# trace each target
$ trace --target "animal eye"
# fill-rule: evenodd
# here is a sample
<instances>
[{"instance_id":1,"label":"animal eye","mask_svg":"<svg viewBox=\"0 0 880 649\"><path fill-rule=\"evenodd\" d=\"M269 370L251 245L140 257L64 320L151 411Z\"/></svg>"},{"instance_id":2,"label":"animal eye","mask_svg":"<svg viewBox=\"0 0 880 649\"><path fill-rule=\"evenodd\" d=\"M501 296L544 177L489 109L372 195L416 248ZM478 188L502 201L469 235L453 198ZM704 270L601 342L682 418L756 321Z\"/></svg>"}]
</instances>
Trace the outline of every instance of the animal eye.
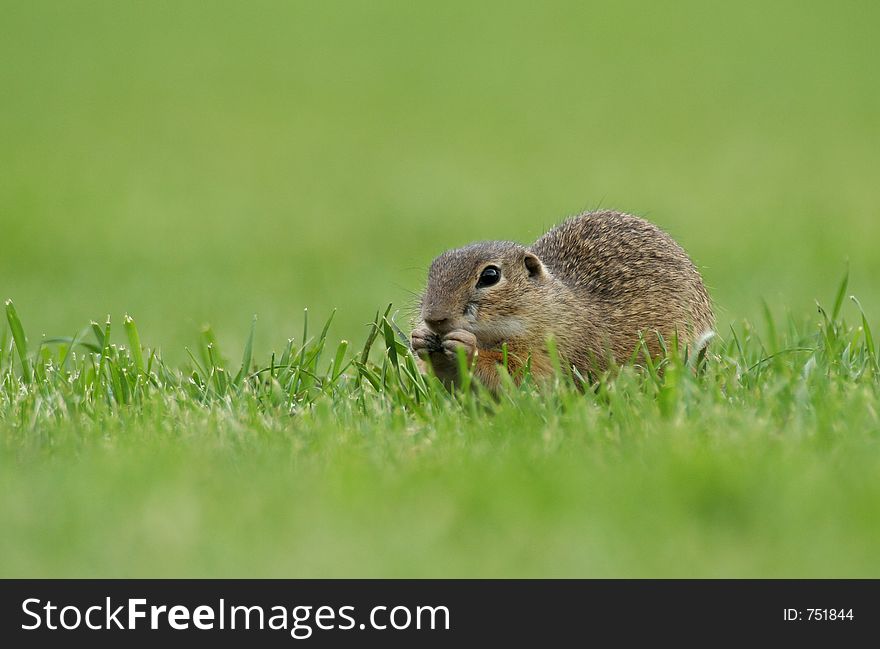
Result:
<instances>
[{"instance_id":1,"label":"animal eye","mask_svg":"<svg viewBox=\"0 0 880 649\"><path fill-rule=\"evenodd\" d=\"M495 266L487 266L481 273L477 283L477 288L482 288L496 284L501 279L501 272L499 268Z\"/></svg>"}]
</instances>

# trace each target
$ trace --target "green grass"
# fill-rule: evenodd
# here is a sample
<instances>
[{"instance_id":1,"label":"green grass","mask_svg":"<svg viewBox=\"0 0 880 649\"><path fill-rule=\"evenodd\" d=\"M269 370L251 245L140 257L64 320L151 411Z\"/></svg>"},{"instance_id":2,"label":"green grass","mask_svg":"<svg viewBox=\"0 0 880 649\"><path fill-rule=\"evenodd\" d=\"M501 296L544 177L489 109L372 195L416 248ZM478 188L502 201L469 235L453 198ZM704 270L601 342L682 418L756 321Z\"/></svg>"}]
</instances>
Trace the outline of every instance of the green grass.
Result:
<instances>
[{"instance_id":1,"label":"green grass","mask_svg":"<svg viewBox=\"0 0 880 649\"><path fill-rule=\"evenodd\" d=\"M880 136L880 4L873 2L583 2L247 2L0 1L0 298L12 297L24 326L0 317L0 575L458 575L623 575L878 576L877 332L880 328L880 212L876 187ZM393 303L402 330L430 260L444 249L483 239L532 240L566 215L597 206L643 214L680 240L703 272L720 316L714 359L699 378L672 364L662 379L627 371L595 392L559 386L545 394L528 385L495 402L478 393L451 397L420 381L376 306ZM313 314L304 334L303 308Z\"/></svg>"},{"instance_id":2,"label":"green grass","mask_svg":"<svg viewBox=\"0 0 880 649\"><path fill-rule=\"evenodd\" d=\"M10 331L0 357L0 508L5 526L0 547L0 574L7 576L788 576L878 576L880 534L880 368L871 332L854 305L845 305L845 279L832 309L804 324L767 322L761 335L748 324L727 333L700 369L672 350L656 367L625 368L582 390L561 373L548 385L510 383L496 399L478 388L449 394L434 378L419 376L412 356L393 322L378 313L363 347L330 346L325 327L287 343L268 359L251 364L252 327L242 363L226 361L209 330L182 368L168 367L152 349L141 349L134 320L124 319L129 346L112 344L113 324L93 324L74 340L42 342L36 350L24 346L24 331L12 302L6 306ZM859 327L847 326L842 312L859 315Z\"/></svg>"}]
</instances>

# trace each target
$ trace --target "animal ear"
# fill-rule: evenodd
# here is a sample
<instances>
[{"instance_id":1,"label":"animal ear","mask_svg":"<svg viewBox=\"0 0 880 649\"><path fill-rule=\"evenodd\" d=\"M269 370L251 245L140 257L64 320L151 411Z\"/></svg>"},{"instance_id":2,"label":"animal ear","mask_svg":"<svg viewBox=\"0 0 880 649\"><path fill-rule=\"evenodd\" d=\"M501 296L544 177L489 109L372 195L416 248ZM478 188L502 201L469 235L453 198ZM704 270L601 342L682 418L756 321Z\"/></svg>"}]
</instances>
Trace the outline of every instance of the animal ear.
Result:
<instances>
[{"instance_id":1,"label":"animal ear","mask_svg":"<svg viewBox=\"0 0 880 649\"><path fill-rule=\"evenodd\" d=\"M525 267L528 272L530 277L537 277L544 273L544 269L543 265L538 257L531 253L525 253L524 262Z\"/></svg>"}]
</instances>

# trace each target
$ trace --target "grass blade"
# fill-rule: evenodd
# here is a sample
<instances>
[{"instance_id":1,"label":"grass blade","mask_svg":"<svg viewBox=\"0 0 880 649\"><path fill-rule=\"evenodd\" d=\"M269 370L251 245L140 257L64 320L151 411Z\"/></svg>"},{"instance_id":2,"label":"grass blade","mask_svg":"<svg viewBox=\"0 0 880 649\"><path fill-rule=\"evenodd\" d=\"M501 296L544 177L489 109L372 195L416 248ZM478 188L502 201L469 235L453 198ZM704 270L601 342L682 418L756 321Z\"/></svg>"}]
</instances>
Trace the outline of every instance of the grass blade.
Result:
<instances>
[{"instance_id":1,"label":"grass blade","mask_svg":"<svg viewBox=\"0 0 880 649\"><path fill-rule=\"evenodd\" d=\"M30 384L32 376L27 356L27 347L25 334L19 317L11 299L8 299L5 303L7 319L20 360L22 369L22 379L26 384Z\"/></svg>"},{"instance_id":2,"label":"grass blade","mask_svg":"<svg viewBox=\"0 0 880 649\"><path fill-rule=\"evenodd\" d=\"M305 308L303 314L304 321L301 347L305 349L308 339L308 308Z\"/></svg>"},{"instance_id":3,"label":"grass blade","mask_svg":"<svg viewBox=\"0 0 880 649\"><path fill-rule=\"evenodd\" d=\"M68 353L77 345L86 349L96 354L100 354L102 347L87 341L80 340L80 337L85 334L85 330L72 337L55 337L47 338L42 341L42 345L61 344L66 344L68 347Z\"/></svg>"},{"instance_id":4,"label":"grass blade","mask_svg":"<svg viewBox=\"0 0 880 649\"><path fill-rule=\"evenodd\" d=\"M110 354L110 344L111 322L110 314L107 317L105 328L101 338L103 342L98 371L98 379L100 380L103 376L103 371L108 358Z\"/></svg>"},{"instance_id":5,"label":"grass blade","mask_svg":"<svg viewBox=\"0 0 880 649\"><path fill-rule=\"evenodd\" d=\"M867 352L874 368L875 372L880 373L880 363L878 363L878 357L871 329L864 311L860 302L855 296L851 296L851 300L856 304L860 312L862 321L862 325L864 332Z\"/></svg>"},{"instance_id":6,"label":"grass blade","mask_svg":"<svg viewBox=\"0 0 880 649\"><path fill-rule=\"evenodd\" d=\"M104 333L100 326L96 321L92 321L90 325L93 333L97 341L98 353L104 348L105 341L104 337Z\"/></svg>"},{"instance_id":7,"label":"grass blade","mask_svg":"<svg viewBox=\"0 0 880 649\"><path fill-rule=\"evenodd\" d=\"M394 367L397 368L398 364L397 348L395 344L395 334L387 318L383 318L382 323L383 332L385 345L391 362Z\"/></svg>"},{"instance_id":8,"label":"grass blade","mask_svg":"<svg viewBox=\"0 0 880 649\"><path fill-rule=\"evenodd\" d=\"M379 324L381 320L387 318L393 305L389 303L381 319L380 319L378 310L372 324L370 326L370 332L363 348L360 359L361 363L365 364L368 360L370 351L375 340L378 335L380 329Z\"/></svg>"},{"instance_id":9,"label":"grass blade","mask_svg":"<svg viewBox=\"0 0 880 649\"><path fill-rule=\"evenodd\" d=\"M849 273L849 269L848 264L842 281L838 289L831 317L832 321L836 322L840 313L845 297L848 285Z\"/></svg>"},{"instance_id":10,"label":"grass blade","mask_svg":"<svg viewBox=\"0 0 880 649\"><path fill-rule=\"evenodd\" d=\"M145 367L142 348L137 329L133 319L127 313L124 317L123 324L129 344L131 354L139 373L143 373Z\"/></svg>"},{"instance_id":11,"label":"grass blade","mask_svg":"<svg viewBox=\"0 0 880 649\"><path fill-rule=\"evenodd\" d=\"M253 343L257 319L257 315L254 315L252 321L248 338L246 342L243 355L241 368L233 381L234 388L240 388L251 365L253 348Z\"/></svg>"},{"instance_id":12,"label":"grass blade","mask_svg":"<svg viewBox=\"0 0 880 649\"><path fill-rule=\"evenodd\" d=\"M337 349L333 362L331 379L331 383L335 383L345 368L343 364L344 358L348 345L348 341L342 339Z\"/></svg>"}]
</instances>

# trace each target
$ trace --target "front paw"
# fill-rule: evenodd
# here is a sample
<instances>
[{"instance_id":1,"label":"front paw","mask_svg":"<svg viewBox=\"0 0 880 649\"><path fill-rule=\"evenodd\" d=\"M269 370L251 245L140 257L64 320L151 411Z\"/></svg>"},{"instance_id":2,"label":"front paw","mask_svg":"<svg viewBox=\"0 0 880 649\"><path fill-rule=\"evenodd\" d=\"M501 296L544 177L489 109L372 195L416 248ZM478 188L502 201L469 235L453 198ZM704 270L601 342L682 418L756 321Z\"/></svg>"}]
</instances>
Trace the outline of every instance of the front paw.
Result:
<instances>
[{"instance_id":1,"label":"front paw","mask_svg":"<svg viewBox=\"0 0 880 649\"><path fill-rule=\"evenodd\" d=\"M456 362L459 348L463 349L468 363L472 362L473 358L477 353L477 341L476 337L472 332L461 329L450 331L443 336L441 341L442 351L452 362Z\"/></svg>"},{"instance_id":2,"label":"front paw","mask_svg":"<svg viewBox=\"0 0 880 649\"><path fill-rule=\"evenodd\" d=\"M411 337L411 346L414 353L422 359L428 358L430 354L442 351L441 340L438 335L426 327L419 327L412 332Z\"/></svg>"}]
</instances>

